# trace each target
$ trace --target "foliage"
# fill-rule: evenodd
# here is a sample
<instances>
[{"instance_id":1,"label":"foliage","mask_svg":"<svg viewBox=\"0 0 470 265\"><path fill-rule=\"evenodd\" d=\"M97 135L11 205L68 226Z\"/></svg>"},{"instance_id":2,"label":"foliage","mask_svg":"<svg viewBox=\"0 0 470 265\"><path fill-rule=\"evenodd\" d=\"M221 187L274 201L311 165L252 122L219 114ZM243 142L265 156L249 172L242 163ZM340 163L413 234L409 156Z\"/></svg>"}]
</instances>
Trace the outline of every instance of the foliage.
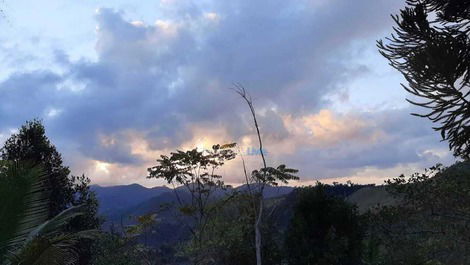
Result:
<instances>
[{"instance_id":1,"label":"foliage","mask_svg":"<svg viewBox=\"0 0 470 265\"><path fill-rule=\"evenodd\" d=\"M136 217L137 224L127 226L125 229L126 236L131 237L143 236L144 238L144 244L146 245L148 244L148 240L149 234L153 233L154 231L154 227L156 226L157 222L157 214L151 213L150 214L146 214L139 216Z\"/></svg>"},{"instance_id":2,"label":"foliage","mask_svg":"<svg viewBox=\"0 0 470 265\"><path fill-rule=\"evenodd\" d=\"M201 252L205 253L205 258L202 263L215 265L219 264L230 265L236 265L241 264L252 265L256 264L253 238L254 228L253 224L255 219L254 211L252 209L252 197L246 193L241 192L233 195L229 201L220 200L216 202L218 209L217 215L212 215L208 225L210 228L207 232L202 246L202 250L198 248L194 244L190 244L185 253L188 256L194 255L194 253ZM264 240L262 248L263 252L263 262L266 264L281 264L282 256L279 245L280 245L276 237L279 231L277 230L272 218L266 218L262 231Z\"/></svg>"},{"instance_id":3,"label":"foliage","mask_svg":"<svg viewBox=\"0 0 470 265\"><path fill-rule=\"evenodd\" d=\"M4 264L36 264L40 265L57 264L76 264L80 258L76 248L79 241L84 238L91 238L97 233L93 230L85 230L74 232L66 232L64 228L68 225L71 220L78 216L83 215L83 206L71 207L46 221L49 214L48 195L48 190L44 180L47 176L44 170L36 166L25 165L20 162L2 161L0 169L0 200L2 204L0 208L0 222L7 230L0 233L0 261Z\"/></svg>"},{"instance_id":4,"label":"foliage","mask_svg":"<svg viewBox=\"0 0 470 265\"><path fill-rule=\"evenodd\" d=\"M305 264L331 265L338 264L359 264L361 257L361 244L363 236L363 229L359 215L355 206L348 203L342 199L334 196L328 195L325 185L319 183L313 187L300 188L294 192L298 192L298 198L294 208L294 213L290 224L286 233L285 242L285 247L288 264L300 265Z\"/></svg>"},{"instance_id":5,"label":"foliage","mask_svg":"<svg viewBox=\"0 0 470 265\"><path fill-rule=\"evenodd\" d=\"M67 208L67 206L73 202L73 184L69 178L70 170L66 167L62 165L62 158L60 154L45 135L45 128L39 120L27 121L22 127L17 134L13 134L5 143L4 147L1 150L1 159L11 161L28 161L34 164L42 164L48 176L45 184L51 192L49 201L50 205L50 217L54 216L63 210Z\"/></svg>"},{"instance_id":6,"label":"foliage","mask_svg":"<svg viewBox=\"0 0 470 265\"><path fill-rule=\"evenodd\" d=\"M378 41L380 52L389 60L391 65L403 74L409 85L404 87L408 92L424 101L419 102L408 100L414 104L430 110L426 115L414 114L421 117L426 117L438 124L434 129L441 132L442 138L449 141L450 148L454 151L455 155L465 158L470 158L470 128L468 124L470 117L469 89L470 77L470 61L468 55L470 51L469 35L470 17L470 1L466 0L407 0L407 7L401 11L400 15L392 16L398 26L394 28L395 32L386 42Z\"/></svg>"},{"instance_id":7,"label":"foliage","mask_svg":"<svg viewBox=\"0 0 470 265\"><path fill-rule=\"evenodd\" d=\"M208 222L208 230L201 245L194 244L193 242L189 242L185 249L185 256L191 256L201 252L205 253L204 258L200 264L224 264L228 265L235 264L253 264L254 258L253 244L251 237L253 228L252 221L254 217L252 212L249 207L251 202L249 198L243 194L236 194L228 202L224 201L216 201L214 207L218 208L217 215L212 215Z\"/></svg>"},{"instance_id":8,"label":"foliage","mask_svg":"<svg viewBox=\"0 0 470 265\"><path fill-rule=\"evenodd\" d=\"M18 133L12 135L5 143L3 147L0 151L0 157L6 161L21 162L25 162L34 165L41 165L47 176L43 180L44 188L49 191L43 195L47 197L49 206L47 218L52 218L67 208L80 205L85 208L82 214L77 216L67 224L66 229L72 232L76 232L89 229L97 229L101 225L101 221L97 216L98 203L93 192L90 191L89 186L90 180L85 176L76 176L70 175L70 171L68 167L64 166L61 155L47 137L45 133L45 129L40 120L33 120L28 122L20 128ZM86 263L89 255L89 242L84 241L80 245L81 254L80 259L81 264Z\"/></svg>"},{"instance_id":9,"label":"foliage","mask_svg":"<svg viewBox=\"0 0 470 265\"><path fill-rule=\"evenodd\" d=\"M298 172L298 170L290 168L283 164L276 167L267 166L266 158L265 158L262 139L252 98L251 97L243 86L237 84L234 89L235 92L240 95L247 104L250 110L253 120L254 126L256 130L258 139L259 147L259 153L264 166L260 169L251 171L251 176L248 176L245 165L244 160L243 163L247 185L249 189L251 189L250 184L256 183L254 188L258 192L257 196L261 196L266 185L278 186L279 183L288 184L289 181L293 180L297 180L300 178L296 175ZM260 210L257 211L261 212Z\"/></svg>"},{"instance_id":10,"label":"foliage","mask_svg":"<svg viewBox=\"0 0 470 265\"><path fill-rule=\"evenodd\" d=\"M162 155L157 161L157 165L148 169L149 173L149 178L162 178L175 187L174 191L180 207L180 211L183 215L191 217L193 221L186 223L190 230L193 237L191 241L195 245L197 249L202 250L202 245L205 239L205 235L207 231L210 217L216 213L217 209L212 202L218 192L223 191L227 188L220 175L216 174L216 170L222 166L227 162L235 158L235 153L232 149L236 146L233 142L232 144L214 145L211 150L199 150L196 148L185 152L179 151L173 153L169 156ZM205 257L204 253L200 252L196 255L192 256L194 264L199 264ZM190 196L189 201L181 197L176 186L181 186Z\"/></svg>"},{"instance_id":11,"label":"foliage","mask_svg":"<svg viewBox=\"0 0 470 265\"><path fill-rule=\"evenodd\" d=\"M470 51L470 0L407 0L407 6L398 15L393 17L397 26L393 35L385 42L379 41L378 46L382 54L390 61L391 65L403 74L409 85L403 87L418 100L408 100L413 104L428 109L428 113L415 115L427 118L438 125L433 129L440 132L443 139L449 141L449 145L455 156L459 156L468 161L470 157L470 107L470 63L468 55ZM416 173L408 178L402 176L388 182L390 191L402 202L398 205L383 207L369 213L370 219L370 241L379 246L375 252L375 258L383 264L467 264L470 260L469 252L470 248L468 228L470 224L470 168L468 162L461 162L447 169L438 164L421 174Z\"/></svg>"},{"instance_id":12,"label":"foliage","mask_svg":"<svg viewBox=\"0 0 470 265\"><path fill-rule=\"evenodd\" d=\"M299 170L288 168L283 164L282 164L275 168L273 167L265 167L258 170L253 170L251 176L255 183L261 183L264 187L265 185L278 186L280 182L287 185L290 180L296 180L300 179L295 175Z\"/></svg>"},{"instance_id":13,"label":"foliage","mask_svg":"<svg viewBox=\"0 0 470 265\"><path fill-rule=\"evenodd\" d=\"M373 187L374 185L375 184L370 184L366 185L356 184L348 180L345 184L336 182L331 183L334 185L325 185L326 192L330 195L336 196L342 198L346 198L357 191L365 187Z\"/></svg>"},{"instance_id":14,"label":"foliage","mask_svg":"<svg viewBox=\"0 0 470 265\"><path fill-rule=\"evenodd\" d=\"M44 190L44 182L47 175L39 166L32 167L31 165L22 164L18 162L0 161L0 202L0 224L0 257L5 253L12 244L25 241L30 232L43 222L47 220L48 214L48 200Z\"/></svg>"},{"instance_id":15,"label":"foliage","mask_svg":"<svg viewBox=\"0 0 470 265\"><path fill-rule=\"evenodd\" d=\"M90 190L90 179L84 175L78 176L71 175L70 179L73 184L74 182L73 191L74 195L74 199L71 205L73 206L82 205L85 209L85 214L78 217L70 222L69 229L73 230L88 229L98 229L101 225L103 221L101 217L99 217L98 212L98 200L94 192Z\"/></svg>"},{"instance_id":16,"label":"foliage","mask_svg":"<svg viewBox=\"0 0 470 265\"><path fill-rule=\"evenodd\" d=\"M149 178L162 178L170 184L184 185L191 193L200 189L201 193L208 193L207 189L217 186L224 186L220 175L215 174L215 170L220 167L227 161L235 158L235 153L232 149L235 145L235 143L222 145L214 145L211 150L199 150L196 148L185 152L181 151L174 152L169 156L162 155L157 161L158 165L148 169L149 173Z\"/></svg>"},{"instance_id":17,"label":"foliage","mask_svg":"<svg viewBox=\"0 0 470 265\"><path fill-rule=\"evenodd\" d=\"M71 220L67 226L67 230L73 232L89 229L99 229L104 220L103 218L98 215L98 200L96 197L95 193L90 190L90 179L83 175L79 176L71 176L71 181L75 184L73 188L75 198L72 204L74 206L82 205L83 209L83 214ZM92 255L91 243L89 240L84 239L79 242L78 247L80 250L80 264L89 264Z\"/></svg>"},{"instance_id":18,"label":"foliage","mask_svg":"<svg viewBox=\"0 0 470 265\"><path fill-rule=\"evenodd\" d=\"M159 253L145 245L138 242L135 236L135 234L131 236L126 233L122 235L112 232L108 233L102 233L100 237L95 240L92 246L93 254L91 264L96 265L149 265L166 264L159 257Z\"/></svg>"},{"instance_id":19,"label":"foliage","mask_svg":"<svg viewBox=\"0 0 470 265\"><path fill-rule=\"evenodd\" d=\"M370 213L370 229L369 233L374 235L376 241L382 245L381 253L383 264L467 264L470 259L470 234L468 228L470 224L470 162L459 162L449 168L445 168L440 165L433 167L421 174L417 173L407 178L403 176L389 181L389 190L403 202L399 205L384 207L375 212Z\"/></svg>"},{"instance_id":20,"label":"foliage","mask_svg":"<svg viewBox=\"0 0 470 265\"><path fill-rule=\"evenodd\" d=\"M93 251L92 250L93 255L91 264L96 265L139 265L142 263L140 262L141 252L136 248L135 248L133 243L129 243L127 239L122 237L119 235L111 233L103 233L94 243L92 247Z\"/></svg>"},{"instance_id":21,"label":"foliage","mask_svg":"<svg viewBox=\"0 0 470 265\"><path fill-rule=\"evenodd\" d=\"M83 207L75 206L67 209L60 213L56 216L40 225L30 233L25 241L15 247L13 251L7 256L7 264L45 264L43 265L55 264L59 265L66 264L78 264L80 259L80 253L77 247L81 240L86 239L91 240L97 235L97 230L86 230L75 232L68 232L63 228L74 218L84 214Z\"/></svg>"},{"instance_id":22,"label":"foliage","mask_svg":"<svg viewBox=\"0 0 470 265\"><path fill-rule=\"evenodd\" d=\"M147 265L174 264L175 260L175 249L164 245L159 248L150 247L149 237L155 233L155 229L159 222L158 215L154 213L150 213L141 216L133 217L137 223L123 227L122 226L119 233L113 225L108 233L103 233L94 243L92 247L93 251L93 255L91 264L96 265Z\"/></svg>"},{"instance_id":23,"label":"foliage","mask_svg":"<svg viewBox=\"0 0 470 265\"><path fill-rule=\"evenodd\" d=\"M71 225L81 225L78 229L96 228L100 225L100 221L96 216L97 200L89 189L90 180L85 176L71 176L69 168L64 166L61 155L47 137L45 133L45 129L40 120L33 120L28 122L20 128L18 133L12 135L5 143L0 152L1 159L8 161L25 161L34 165L41 165L47 174L45 184L49 190L49 217L53 217L70 206L77 205L86 204L88 207L86 216L80 217L84 219Z\"/></svg>"}]
</instances>

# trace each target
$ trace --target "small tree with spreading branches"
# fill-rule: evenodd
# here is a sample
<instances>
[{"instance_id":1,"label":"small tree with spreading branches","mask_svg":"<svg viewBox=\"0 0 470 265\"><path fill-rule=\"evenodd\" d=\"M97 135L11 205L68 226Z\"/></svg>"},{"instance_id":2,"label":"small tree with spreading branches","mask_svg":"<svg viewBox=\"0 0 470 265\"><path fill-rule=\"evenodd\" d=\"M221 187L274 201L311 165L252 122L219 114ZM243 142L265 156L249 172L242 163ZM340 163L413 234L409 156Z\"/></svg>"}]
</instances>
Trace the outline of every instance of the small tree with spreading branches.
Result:
<instances>
[{"instance_id":1,"label":"small tree with spreading branches","mask_svg":"<svg viewBox=\"0 0 470 265\"><path fill-rule=\"evenodd\" d=\"M163 155L157 161L157 165L148 169L149 174L147 178L159 178L163 179L173 186L173 190L180 208L179 209L183 215L191 217L193 221L186 223L192 235L192 239L190 248L194 250L192 259L194 264L203 264L206 255L204 255L203 244L210 219L216 213L217 207L213 200L216 199L216 193L229 188L224 182L221 175L216 174L216 170L225 164L225 162L235 158L236 154L233 150L236 144L233 143L221 145L214 145L211 150L198 150L197 148L187 151L180 151L174 152L169 156ZM180 192L178 187L182 187L186 192Z\"/></svg>"}]
</instances>

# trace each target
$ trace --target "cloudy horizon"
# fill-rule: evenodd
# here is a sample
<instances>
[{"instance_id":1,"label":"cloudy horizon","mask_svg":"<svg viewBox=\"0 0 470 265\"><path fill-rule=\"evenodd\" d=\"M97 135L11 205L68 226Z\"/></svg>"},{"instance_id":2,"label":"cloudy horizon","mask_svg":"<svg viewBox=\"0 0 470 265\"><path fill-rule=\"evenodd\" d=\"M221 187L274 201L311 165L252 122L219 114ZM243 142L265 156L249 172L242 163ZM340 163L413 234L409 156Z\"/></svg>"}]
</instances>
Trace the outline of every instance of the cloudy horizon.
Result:
<instances>
[{"instance_id":1,"label":"cloudy horizon","mask_svg":"<svg viewBox=\"0 0 470 265\"><path fill-rule=\"evenodd\" d=\"M79 4L58 0L39 3L29 0L5 1L0 49L3 66L0 71L0 139L2 143L26 121L36 118L42 119L49 137L75 175L85 173L94 184L109 185L137 183L147 186L156 186L164 183L145 179L147 169L159 156L178 149L209 148L212 144L234 142L238 143L252 169L259 167L259 158L253 150L257 145L248 107L230 88L236 83L242 84L253 97L270 165L284 164L300 170L301 185L320 180L327 182L351 180L356 183L382 183L386 179L419 171L438 163L450 164L454 159L445 142L441 142L440 135L432 130L430 121L411 116L411 112L421 112L404 101L408 96L399 84L405 81L376 50L376 41L391 35L393 22L389 14L396 14L403 5L403 1L370 0L348 1L341 0L261 1L205 1L162 0L144 4L126 0L94 1ZM228 183L243 182L241 164L238 159L221 170Z\"/></svg>"}]
</instances>

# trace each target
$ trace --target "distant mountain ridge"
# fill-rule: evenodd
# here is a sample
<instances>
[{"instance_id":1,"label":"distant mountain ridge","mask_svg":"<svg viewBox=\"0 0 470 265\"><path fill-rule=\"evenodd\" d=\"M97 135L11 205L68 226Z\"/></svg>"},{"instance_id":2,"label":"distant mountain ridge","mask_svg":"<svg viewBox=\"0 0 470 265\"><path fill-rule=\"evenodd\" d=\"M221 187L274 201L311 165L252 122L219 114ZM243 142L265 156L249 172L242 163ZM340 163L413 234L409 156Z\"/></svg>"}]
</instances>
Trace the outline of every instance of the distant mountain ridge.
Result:
<instances>
[{"instance_id":1,"label":"distant mountain ridge","mask_svg":"<svg viewBox=\"0 0 470 265\"><path fill-rule=\"evenodd\" d=\"M91 185L91 190L94 191L99 202L99 213L109 221L116 221L122 217L131 216L137 216L153 212L158 212L160 205L175 203L176 197L173 189L163 186L148 188L138 184L131 184L129 185L107 186ZM369 185L357 185L350 187L342 184L337 186L331 186L328 190L333 195L345 198L349 197L348 201L357 204L362 212L367 209L373 204L379 201L386 204L383 200L387 201L389 196L382 187L376 187ZM289 195L295 188L290 186L266 186L263 195L267 199ZM223 195L224 193L233 191L244 192L248 192L248 185L244 184L227 190L216 192L216 197ZM176 189L181 196L185 191L184 187L180 187ZM250 188L255 189L254 184Z\"/></svg>"},{"instance_id":2,"label":"distant mountain ridge","mask_svg":"<svg viewBox=\"0 0 470 265\"><path fill-rule=\"evenodd\" d=\"M151 198L170 191L170 188L162 186L150 188L147 188L138 184L132 184L128 185L107 186L91 185L90 189L95 192L95 193L99 202L99 214L106 216L119 211L124 211L129 208L136 206Z\"/></svg>"},{"instance_id":3,"label":"distant mountain ridge","mask_svg":"<svg viewBox=\"0 0 470 265\"><path fill-rule=\"evenodd\" d=\"M154 239L152 236L151 244L161 244L165 242L177 242L187 236L187 232L176 216L178 215L175 207L165 208L170 205L177 205L177 199L174 190L164 186L149 188L136 184L131 184L129 185L110 186L106 187L96 185L92 185L91 190L95 192L99 203L99 214L105 218L104 229L120 229L124 226L132 224L136 221L134 217L150 213L158 213L159 223ZM264 197L267 199L284 196L291 193L295 187L279 186L281 187L266 186L264 192ZM234 191L247 192L248 188L245 184L225 191L218 191L214 194L214 198L221 197L226 193ZM176 191L181 200L189 200L189 195L184 187L177 187Z\"/></svg>"},{"instance_id":4,"label":"distant mountain ridge","mask_svg":"<svg viewBox=\"0 0 470 265\"><path fill-rule=\"evenodd\" d=\"M109 219L116 219L118 216L127 215L133 216L150 212L155 211L158 206L163 203L170 203L175 201L174 190L164 186L159 186L151 188L148 188L138 184L132 184L128 185L108 186L91 185L91 190L94 191L99 202L99 213ZM264 197L268 199L274 197L283 196L290 193L295 187L283 186L276 187L272 186L266 186L264 192ZM242 185L237 187L228 189L228 191L236 191L243 192L248 191L248 185ZM184 192L184 188L180 187L176 189L179 193Z\"/></svg>"},{"instance_id":5,"label":"distant mountain ridge","mask_svg":"<svg viewBox=\"0 0 470 265\"><path fill-rule=\"evenodd\" d=\"M104 229L120 229L128 225L135 224L135 217L151 213L157 213L158 219L158 224L154 231L149 243L156 246L166 243L170 244L175 243L188 236L187 228L182 224L177 207L177 199L174 190L165 186L151 188L147 188L137 184L105 187L96 185L92 185L91 189L95 192L99 202L99 213L106 218ZM285 229L292 215L292 207L297 198L295 190L295 187L283 186L266 186L264 192L264 197L267 201L267 205L274 203L278 205L277 221L280 228ZM368 201L362 198L368 198L369 191L377 189L366 185L357 185L353 186L343 185L329 186L327 190L331 195L343 198L353 197L352 201L366 208L371 207ZM215 193L214 198L220 198L227 192L229 193L233 191L244 192L248 191L248 185L242 185L224 191L220 190ZM182 187L178 187L176 191L181 200L190 200L189 193ZM359 191L360 193L363 188L367 188L362 196L352 196ZM252 184L251 189L255 188Z\"/></svg>"}]
</instances>

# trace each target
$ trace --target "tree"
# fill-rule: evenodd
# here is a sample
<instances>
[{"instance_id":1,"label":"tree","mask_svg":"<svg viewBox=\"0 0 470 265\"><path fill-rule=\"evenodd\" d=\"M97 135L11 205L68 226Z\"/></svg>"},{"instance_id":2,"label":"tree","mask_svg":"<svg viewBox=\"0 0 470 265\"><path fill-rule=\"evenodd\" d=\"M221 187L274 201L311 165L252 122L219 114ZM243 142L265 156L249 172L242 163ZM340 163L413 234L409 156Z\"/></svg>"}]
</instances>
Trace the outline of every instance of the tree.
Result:
<instances>
[{"instance_id":1,"label":"tree","mask_svg":"<svg viewBox=\"0 0 470 265\"><path fill-rule=\"evenodd\" d=\"M87 224L91 227L96 226L99 221L94 214L96 211L97 202L89 188L90 179L85 176L76 176L70 175L70 171L68 167L64 166L61 155L50 141L46 135L44 127L40 120L27 121L20 129L18 133L14 134L8 139L0 150L0 158L7 161L22 161L42 166L46 172L48 176L44 183L50 191L49 198L49 211L50 217L58 214L58 213L71 206L86 203L89 207L88 211L93 214L88 217L90 220L95 218L94 223Z\"/></svg>"},{"instance_id":2,"label":"tree","mask_svg":"<svg viewBox=\"0 0 470 265\"><path fill-rule=\"evenodd\" d=\"M250 239L253 232L253 213L250 209L251 199L242 193L237 193L228 201L220 200L213 202L218 209L217 214L212 215L208 222L209 229L206 234L203 248L208 250L206 253L207 260L212 264L217 264L232 265L239 264L254 265L255 261L254 242Z\"/></svg>"},{"instance_id":3,"label":"tree","mask_svg":"<svg viewBox=\"0 0 470 265\"><path fill-rule=\"evenodd\" d=\"M46 221L48 216L48 198L44 191L44 182L47 176L44 170L37 166L34 167L16 162L0 161L0 216L1 220L0 233L0 256L1 258L8 249L8 244L11 244L12 239L17 239L17 241L23 241L32 230L40 224ZM30 212L29 209L36 209ZM21 222L23 224L20 228Z\"/></svg>"},{"instance_id":4,"label":"tree","mask_svg":"<svg viewBox=\"0 0 470 265\"><path fill-rule=\"evenodd\" d=\"M259 148L259 152L263 166L261 169L252 171L250 176L248 175L245 163L242 156L243 167L245 178L249 193L253 198L253 210L256 216L254 225L255 235L256 263L258 265L262 265L262 260L263 256L262 251L262 233L261 228L263 223L264 209L264 200L263 196L266 185L278 186L280 182L286 184L290 181L300 179L296 176L298 170L290 168L283 164L282 164L277 167L268 167L267 164L264 152L262 139L252 98L247 92L243 85L235 84L234 91L241 96L248 106L252 117L258 140Z\"/></svg>"},{"instance_id":5,"label":"tree","mask_svg":"<svg viewBox=\"0 0 470 265\"><path fill-rule=\"evenodd\" d=\"M207 232L203 243L207 259L209 264L240 265L256 265L255 243L253 239L255 214L252 210L252 197L248 194L244 192L236 192L232 195L230 200L217 200L215 203L218 210L216 215L212 215L209 221ZM282 259L281 246L282 243L277 241L278 237L279 227L270 224L263 227L263 244L262 248L263 252L263 262L266 264L281 264ZM264 220L265 224L269 222L274 222L274 218Z\"/></svg>"},{"instance_id":6,"label":"tree","mask_svg":"<svg viewBox=\"0 0 470 265\"><path fill-rule=\"evenodd\" d=\"M36 165L43 165L48 177L45 183L50 191L49 210L50 216L54 216L69 206L74 201L74 194L73 183L69 177L70 172L69 168L64 166L61 155L51 143L45 134L45 128L39 120L33 120L27 122L22 126L17 134L13 134L6 142L1 151L0 155L3 160L14 161L28 161Z\"/></svg>"},{"instance_id":7,"label":"tree","mask_svg":"<svg viewBox=\"0 0 470 265\"><path fill-rule=\"evenodd\" d=\"M422 173L415 173L408 177L402 176L388 181L388 191L395 196L400 203L396 205L380 208L374 213L370 213L370 230L369 234L374 235L382 247L383 264L467 264L470 260L470 233L468 228L470 224L470 198L469 194L470 186L470 162L459 162L448 168L438 165L431 168Z\"/></svg>"},{"instance_id":8,"label":"tree","mask_svg":"<svg viewBox=\"0 0 470 265\"><path fill-rule=\"evenodd\" d=\"M70 229L90 229L99 228L103 222L102 218L98 214L98 200L95 193L90 190L90 186L91 180L83 174L80 176L76 176L72 175L69 180L74 183L73 188L74 199L71 203L72 206L83 205L85 209L86 214L81 216L71 221L70 225Z\"/></svg>"},{"instance_id":9,"label":"tree","mask_svg":"<svg viewBox=\"0 0 470 265\"><path fill-rule=\"evenodd\" d=\"M157 161L157 165L148 169L149 174L147 178L161 178L173 185L176 198L179 205L181 213L192 218L192 222L185 222L192 235L192 239L189 248L194 249L192 259L194 264L202 264L207 256L203 247L210 218L216 213L217 208L213 202L217 193L226 190L227 186L225 185L221 175L216 174L216 170L225 164L225 162L234 159L236 154L232 149L236 145L233 143L222 145L214 145L211 150L198 150L197 148L187 151L180 151L174 152L169 156L162 155ZM177 186L183 187L183 193L178 192Z\"/></svg>"},{"instance_id":10,"label":"tree","mask_svg":"<svg viewBox=\"0 0 470 265\"><path fill-rule=\"evenodd\" d=\"M101 221L97 215L98 202L94 194L89 188L90 179L85 176L76 176L70 175L70 171L68 167L64 166L61 155L50 141L46 135L44 125L38 120L27 121L20 129L18 133L14 134L6 141L4 146L0 151L0 158L7 161L32 163L34 165L40 165L44 168L47 177L44 181L44 185L48 191L48 218L52 218L64 210L73 206L81 205L85 208L84 213L67 223L67 229L72 232L87 229L94 229L99 228ZM85 265L88 261L90 253L89 244L85 241L80 243L81 247L80 263Z\"/></svg>"},{"instance_id":11,"label":"tree","mask_svg":"<svg viewBox=\"0 0 470 265\"><path fill-rule=\"evenodd\" d=\"M48 220L49 212L48 195L50 191L45 184L48 174L39 166L31 166L22 162L0 161L0 202L0 224L0 264L12 265L17 264L36 264L40 265L59 264L77 264L79 257L76 247L82 238L92 239L98 231L92 230L85 230L69 232L65 228L70 221L79 216L84 214L82 206L70 207Z\"/></svg>"},{"instance_id":12,"label":"tree","mask_svg":"<svg viewBox=\"0 0 470 265\"><path fill-rule=\"evenodd\" d=\"M106 233L102 233L99 238L93 242L92 260L91 264L98 265L135 265L146 264L150 265L165 264L157 250L149 247L148 246L147 236L152 232L154 227L156 224L156 214L148 214L136 217L137 224L123 227L121 232L119 233L112 229ZM140 239L143 235L144 241L143 243L139 243Z\"/></svg>"},{"instance_id":13,"label":"tree","mask_svg":"<svg viewBox=\"0 0 470 265\"><path fill-rule=\"evenodd\" d=\"M102 233L93 243L92 247L93 251L92 258L92 264L97 265L139 265L143 264L141 257L142 254L139 250L135 243L127 238L115 233Z\"/></svg>"},{"instance_id":14,"label":"tree","mask_svg":"<svg viewBox=\"0 0 470 265\"><path fill-rule=\"evenodd\" d=\"M361 243L363 236L363 230L361 222L356 206L350 204L338 197L329 195L325 185L319 183L313 187L300 188L294 191L297 195L297 201L294 206L294 213L287 230L285 239L286 253L288 264L303 265L314 264L323 265L330 265L339 264L343 265L352 264L350 265L360 264L361 256Z\"/></svg>"},{"instance_id":15,"label":"tree","mask_svg":"<svg viewBox=\"0 0 470 265\"><path fill-rule=\"evenodd\" d=\"M438 125L434 129L440 132L443 140L448 140L450 148L456 155L468 160L470 156L470 97L470 59L469 55L470 51L470 0L407 0L407 7L401 11L399 16L392 16L397 25L394 29L395 33L385 42L378 40L378 47L381 54L390 61L391 66L400 71L408 82L408 86L402 85L407 91L421 100L407 100L413 104L430 110L425 114L412 114L421 117L426 117Z\"/></svg>"}]
</instances>

